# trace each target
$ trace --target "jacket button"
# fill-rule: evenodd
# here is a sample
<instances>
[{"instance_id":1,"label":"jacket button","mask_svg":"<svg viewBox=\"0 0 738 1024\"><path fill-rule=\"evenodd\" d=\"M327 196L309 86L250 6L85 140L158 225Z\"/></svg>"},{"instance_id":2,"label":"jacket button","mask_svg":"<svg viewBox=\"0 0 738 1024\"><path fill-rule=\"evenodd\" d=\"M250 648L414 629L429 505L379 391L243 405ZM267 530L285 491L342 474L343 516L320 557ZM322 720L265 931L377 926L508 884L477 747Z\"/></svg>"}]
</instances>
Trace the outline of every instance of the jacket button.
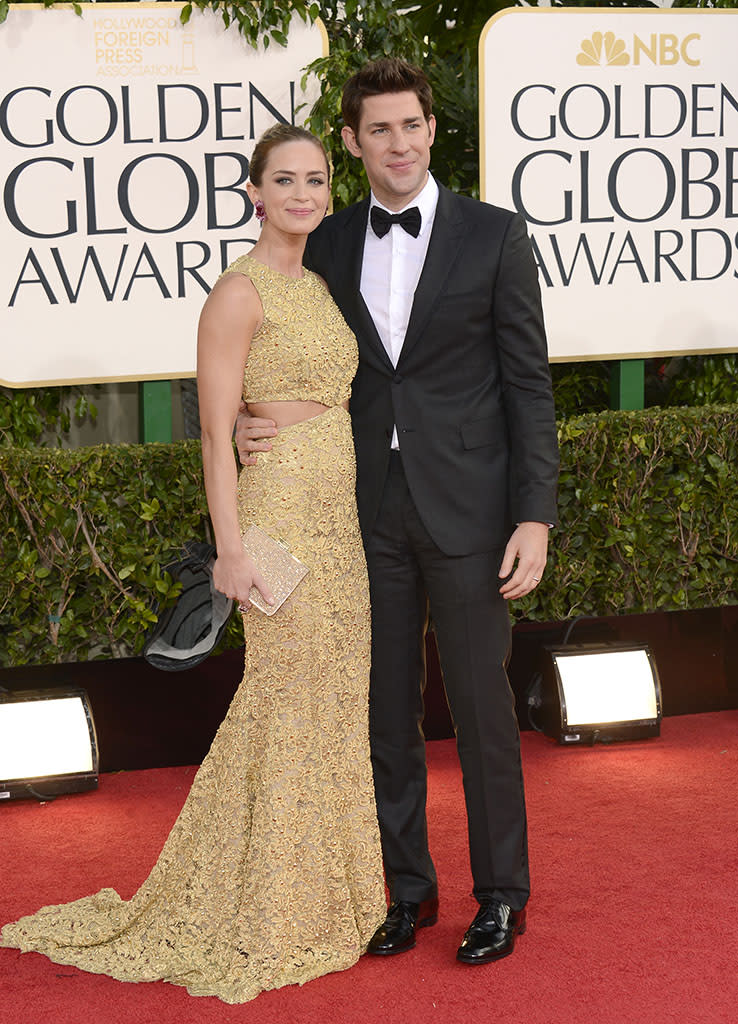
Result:
<instances>
[{"instance_id":1,"label":"jacket button","mask_svg":"<svg viewBox=\"0 0 738 1024\"><path fill-rule=\"evenodd\" d=\"M400 374L396 374L393 379L393 383L395 384L399 384L403 382L403 378Z\"/></svg>"}]
</instances>

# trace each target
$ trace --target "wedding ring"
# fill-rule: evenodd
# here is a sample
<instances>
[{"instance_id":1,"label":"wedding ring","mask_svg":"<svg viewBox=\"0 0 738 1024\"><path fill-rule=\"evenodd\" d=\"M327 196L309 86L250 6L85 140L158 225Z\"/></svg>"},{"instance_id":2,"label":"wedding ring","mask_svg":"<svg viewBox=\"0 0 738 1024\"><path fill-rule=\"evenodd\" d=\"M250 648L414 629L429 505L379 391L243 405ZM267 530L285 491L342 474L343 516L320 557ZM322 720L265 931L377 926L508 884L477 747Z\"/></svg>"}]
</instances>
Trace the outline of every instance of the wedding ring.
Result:
<instances>
[{"instance_id":1,"label":"wedding ring","mask_svg":"<svg viewBox=\"0 0 738 1024\"><path fill-rule=\"evenodd\" d=\"M540 578L534 576L533 578L532 576L533 581L537 583L538 582L540 582Z\"/></svg>"}]
</instances>

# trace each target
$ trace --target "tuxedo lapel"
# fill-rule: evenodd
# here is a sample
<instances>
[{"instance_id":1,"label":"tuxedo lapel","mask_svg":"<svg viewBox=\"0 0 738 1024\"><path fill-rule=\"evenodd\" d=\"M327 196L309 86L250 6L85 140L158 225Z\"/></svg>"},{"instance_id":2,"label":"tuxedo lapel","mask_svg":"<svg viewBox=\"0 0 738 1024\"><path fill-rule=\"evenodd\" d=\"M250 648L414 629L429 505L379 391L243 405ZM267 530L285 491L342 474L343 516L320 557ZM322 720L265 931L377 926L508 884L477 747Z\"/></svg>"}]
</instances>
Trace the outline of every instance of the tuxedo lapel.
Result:
<instances>
[{"instance_id":1,"label":"tuxedo lapel","mask_svg":"<svg viewBox=\"0 0 738 1024\"><path fill-rule=\"evenodd\" d=\"M377 355L386 366L392 369L392 364L380 338L373 320L360 291L362 264L369 210L368 198L355 207L341 234L340 244L336 248L335 255L338 265L334 278L333 294L351 328L356 335L360 345L364 344Z\"/></svg>"},{"instance_id":2,"label":"tuxedo lapel","mask_svg":"<svg viewBox=\"0 0 738 1024\"><path fill-rule=\"evenodd\" d=\"M333 240L334 244L333 257L335 261L333 271L335 284L333 289L343 301L351 305L359 291L364 244L368 217L369 202L368 198L348 211L349 215Z\"/></svg>"},{"instance_id":3,"label":"tuxedo lapel","mask_svg":"<svg viewBox=\"0 0 738 1024\"><path fill-rule=\"evenodd\" d=\"M398 368L421 336L443 291L449 273L457 258L463 239L463 223L457 209L454 194L439 184L439 196L426 258L415 293L407 330L398 363Z\"/></svg>"}]
</instances>

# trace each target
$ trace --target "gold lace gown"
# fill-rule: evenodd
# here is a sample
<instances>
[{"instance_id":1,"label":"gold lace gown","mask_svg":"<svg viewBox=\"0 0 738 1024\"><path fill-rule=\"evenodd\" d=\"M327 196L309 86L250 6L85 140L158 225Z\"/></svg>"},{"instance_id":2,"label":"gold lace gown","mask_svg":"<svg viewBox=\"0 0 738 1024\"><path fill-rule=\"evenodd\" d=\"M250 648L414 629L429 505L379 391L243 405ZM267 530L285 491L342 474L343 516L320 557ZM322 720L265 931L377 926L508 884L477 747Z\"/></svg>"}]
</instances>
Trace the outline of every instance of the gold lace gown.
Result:
<instances>
[{"instance_id":1,"label":"gold lace gown","mask_svg":"<svg viewBox=\"0 0 738 1024\"><path fill-rule=\"evenodd\" d=\"M349 415L339 404L348 397L357 359L355 340L321 283L308 271L302 279L289 279L245 255L228 269L249 275L261 297L265 320L253 340L243 389L246 400L315 400L330 407L324 414L279 431L271 451L241 473L238 492L240 527L255 523L280 540L310 569L306 577L279 611L269 618L254 608L244 616L246 673L151 874L129 902L110 889L65 905L48 907L3 928L1 945L42 952L56 962L134 982L162 980L185 986L192 995L213 995L230 1004L248 1001L264 990L307 981L354 964L387 912L368 746L369 613L368 586L355 506L353 446Z\"/></svg>"}]
</instances>

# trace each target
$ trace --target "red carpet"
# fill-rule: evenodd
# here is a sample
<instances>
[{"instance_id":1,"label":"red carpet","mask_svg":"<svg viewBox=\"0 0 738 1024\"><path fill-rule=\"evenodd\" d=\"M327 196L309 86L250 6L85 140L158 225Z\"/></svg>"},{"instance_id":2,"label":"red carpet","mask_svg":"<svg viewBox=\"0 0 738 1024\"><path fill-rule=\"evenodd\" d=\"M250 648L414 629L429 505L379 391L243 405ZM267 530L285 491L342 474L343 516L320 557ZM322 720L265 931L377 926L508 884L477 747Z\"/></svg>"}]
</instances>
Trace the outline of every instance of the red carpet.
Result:
<instances>
[{"instance_id":1,"label":"red carpet","mask_svg":"<svg viewBox=\"0 0 738 1024\"><path fill-rule=\"evenodd\" d=\"M431 842L437 865L442 899L439 925L421 932L416 950L388 961L365 957L354 969L295 988L262 994L254 1002L233 1008L213 999L193 999L181 988L164 984L129 985L53 964L40 955L0 949L0 1021L4 1024L230 1024L237 1021L270 1024L465 1022L522 1024L734 1024L738 1019L738 806L738 711L665 719L660 739L588 749L562 748L536 734L523 734L534 887L527 930L512 957L487 967L468 968L454 962L455 949L473 913L460 779L452 741L429 743ZM145 877L185 796L194 769L179 768L106 775L96 793L64 797L44 806L21 800L0 806L2 865L0 921L7 922L45 903L67 901L109 885L129 896Z\"/></svg>"}]
</instances>

